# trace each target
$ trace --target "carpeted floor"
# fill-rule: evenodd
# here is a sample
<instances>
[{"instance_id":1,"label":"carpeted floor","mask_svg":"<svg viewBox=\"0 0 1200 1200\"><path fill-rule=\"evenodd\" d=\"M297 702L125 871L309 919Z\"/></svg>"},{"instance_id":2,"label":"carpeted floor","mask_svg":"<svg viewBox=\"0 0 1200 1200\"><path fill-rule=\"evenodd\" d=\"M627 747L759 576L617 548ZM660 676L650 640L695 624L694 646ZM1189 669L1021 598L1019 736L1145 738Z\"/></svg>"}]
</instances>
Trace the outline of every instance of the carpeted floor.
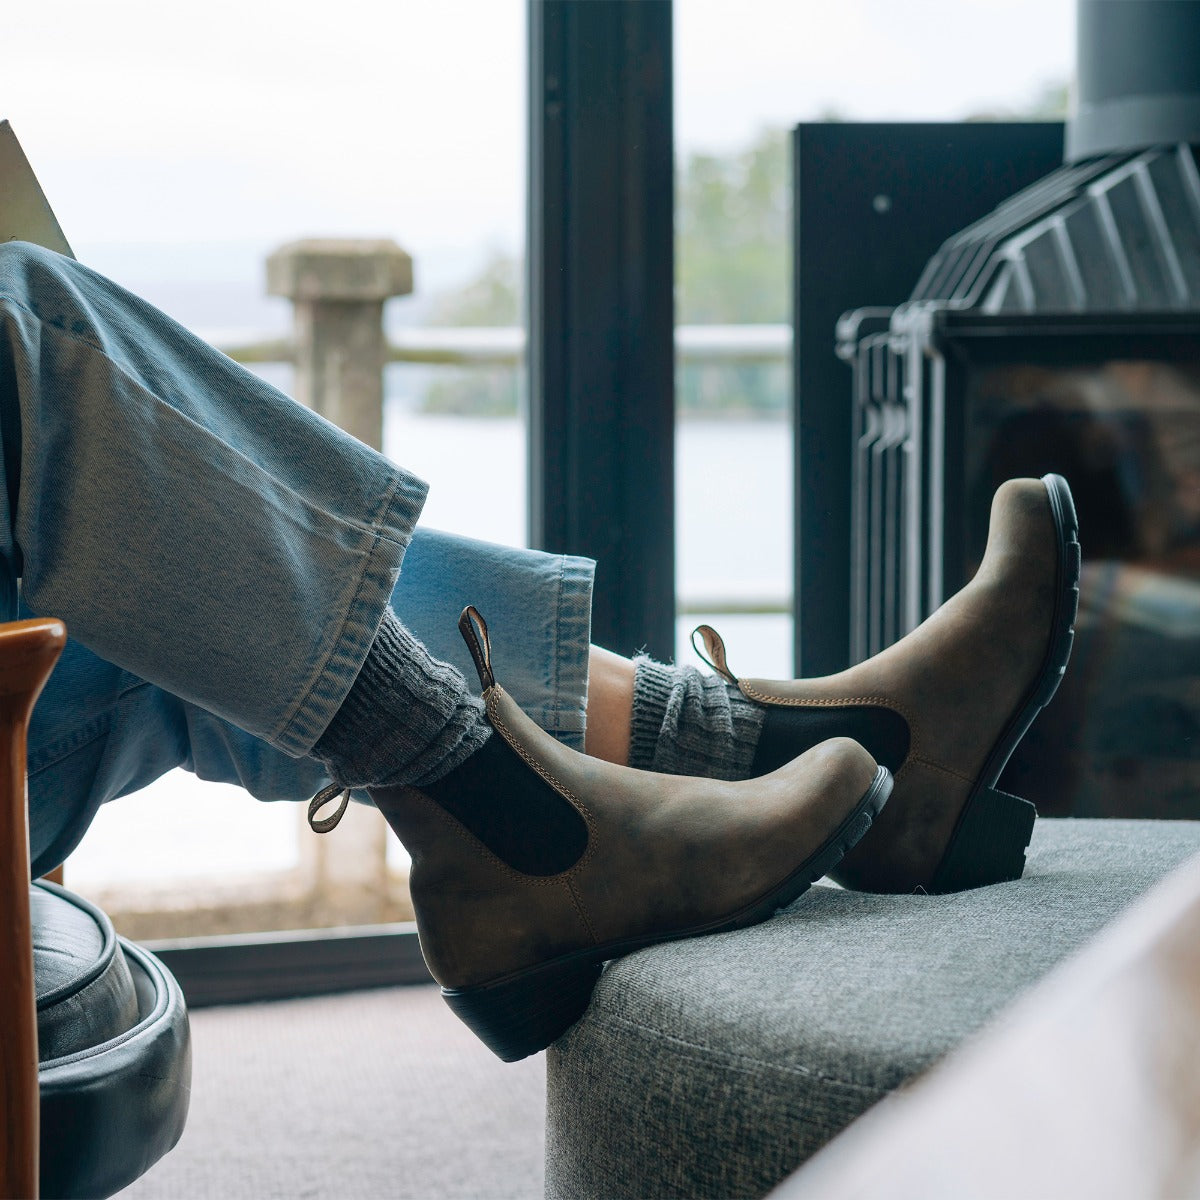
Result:
<instances>
[{"instance_id":1,"label":"carpeted floor","mask_svg":"<svg viewBox=\"0 0 1200 1200\"><path fill-rule=\"evenodd\" d=\"M129 1200L255 1200L271 1197L311 1200L441 1198L534 1200L543 1194L544 1056L504 1065L452 1016L434 987L412 987L257 1005L193 1011L193 1090L188 1125L178 1146L121 1196Z\"/></svg>"}]
</instances>

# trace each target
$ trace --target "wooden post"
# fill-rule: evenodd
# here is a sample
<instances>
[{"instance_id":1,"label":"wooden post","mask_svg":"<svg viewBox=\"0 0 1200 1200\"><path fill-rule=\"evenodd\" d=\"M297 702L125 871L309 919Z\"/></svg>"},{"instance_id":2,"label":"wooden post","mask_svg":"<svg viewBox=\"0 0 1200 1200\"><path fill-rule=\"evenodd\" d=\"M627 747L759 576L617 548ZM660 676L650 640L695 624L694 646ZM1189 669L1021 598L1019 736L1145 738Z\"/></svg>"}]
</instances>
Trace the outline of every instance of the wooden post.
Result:
<instances>
[{"instance_id":1,"label":"wooden post","mask_svg":"<svg viewBox=\"0 0 1200 1200\"><path fill-rule=\"evenodd\" d=\"M412 260L398 245L388 240L312 239L289 243L267 258L268 293L289 298L294 304L295 397L374 449L383 449L383 370L387 357L382 313L387 299L412 292ZM385 821L374 811L351 812L331 837L313 836L305 826L301 839L301 868L311 902L324 918L344 923L382 922L389 919L387 849L389 834Z\"/></svg>"},{"instance_id":2,"label":"wooden post","mask_svg":"<svg viewBox=\"0 0 1200 1200\"><path fill-rule=\"evenodd\" d=\"M39 1133L38 1055L29 899L30 868L26 806L26 731L31 709L65 643L67 634L61 621L42 619L7 624L0 629L0 1118L0 1197L37 1197L39 1184L38 1145Z\"/></svg>"}]
</instances>

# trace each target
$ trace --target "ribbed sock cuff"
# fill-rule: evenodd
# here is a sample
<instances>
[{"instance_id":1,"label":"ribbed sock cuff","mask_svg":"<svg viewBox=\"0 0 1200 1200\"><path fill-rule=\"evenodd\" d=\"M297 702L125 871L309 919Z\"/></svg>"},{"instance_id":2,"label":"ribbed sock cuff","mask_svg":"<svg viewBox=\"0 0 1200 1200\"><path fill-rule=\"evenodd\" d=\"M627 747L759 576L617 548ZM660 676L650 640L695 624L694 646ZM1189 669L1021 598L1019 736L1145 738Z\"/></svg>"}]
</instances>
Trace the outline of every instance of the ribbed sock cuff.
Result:
<instances>
[{"instance_id":1,"label":"ribbed sock cuff","mask_svg":"<svg viewBox=\"0 0 1200 1200\"><path fill-rule=\"evenodd\" d=\"M449 664L436 660L389 609L385 614L363 667L337 714L312 751L313 756L325 762L334 780L348 787L409 785L418 787L442 778L483 745L491 734L482 701L470 693L463 675Z\"/></svg>"},{"instance_id":2,"label":"ribbed sock cuff","mask_svg":"<svg viewBox=\"0 0 1200 1200\"><path fill-rule=\"evenodd\" d=\"M718 676L704 673L691 666L668 666L640 656L635 662L634 695L631 722L630 766L677 775L692 775L732 780L748 778L765 718L765 710Z\"/></svg>"},{"instance_id":3,"label":"ribbed sock cuff","mask_svg":"<svg viewBox=\"0 0 1200 1200\"><path fill-rule=\"evenodd\" d=\"M641 770L652 770L658 743L662 735L668 707L675 684L675 668L655 661L647 657L636 657L635 662L634 690L631 718L631 736L629 766Z\"/></svg>"}]
</instances>

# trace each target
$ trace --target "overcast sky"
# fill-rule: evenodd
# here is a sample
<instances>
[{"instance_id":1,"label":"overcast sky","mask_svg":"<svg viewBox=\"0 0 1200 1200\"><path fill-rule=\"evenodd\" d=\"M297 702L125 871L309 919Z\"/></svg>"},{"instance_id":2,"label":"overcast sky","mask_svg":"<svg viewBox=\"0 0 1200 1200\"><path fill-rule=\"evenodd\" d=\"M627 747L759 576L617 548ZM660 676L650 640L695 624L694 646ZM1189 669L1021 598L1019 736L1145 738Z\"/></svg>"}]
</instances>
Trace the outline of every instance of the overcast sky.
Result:
<instances>
[{"instance_id":1,"label":"overcast sky","mask_svg":"<svg viewBox=\"0 0 1200 1200\"><path fill-rule=\"evenodd\" d=\"M78 253L102 265L140 255L141 268L225 272L230 255L259 253L289 238L317 233L394 236L418 258L444 263L477 258L490 245L519 245L522 222L524 110L524 0L202 0L54 0L7 12L0 56L0 116L11 118ZM1073 51L1072 0L676 0L677 143L680 150L736 147L767 123L785 126L831 109L862 119L944 119L1027 104L1045 85L1068 77Z\"/></svg>"}]
</instances>

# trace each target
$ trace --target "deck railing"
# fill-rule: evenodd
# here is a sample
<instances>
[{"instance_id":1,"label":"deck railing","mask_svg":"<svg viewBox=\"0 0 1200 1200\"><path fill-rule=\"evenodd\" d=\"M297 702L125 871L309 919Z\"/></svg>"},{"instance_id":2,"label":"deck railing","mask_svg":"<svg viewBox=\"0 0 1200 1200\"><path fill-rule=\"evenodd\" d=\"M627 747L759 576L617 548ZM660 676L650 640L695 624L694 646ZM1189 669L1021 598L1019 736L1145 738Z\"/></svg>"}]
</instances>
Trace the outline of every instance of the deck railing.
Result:
<instances>
[{"instance_id":1,"label":"deck railing","mask_svg":"<svg viewBox=\"0 0 1200 1200\"><path fill-rule=\"evenodd\" d=\"M386 342L386 362L471 367L518 367L525 361L525 330L515 327L417 327L393 331ZM755 325L683 325L676 328L676 354L681 365L742 365L786 363L791 356L792 328L781 324ZM219 348L232 358L242 364L293 363L297 360L296 342L290 337L228 343Z\"/></svg>"}]
</instances>

